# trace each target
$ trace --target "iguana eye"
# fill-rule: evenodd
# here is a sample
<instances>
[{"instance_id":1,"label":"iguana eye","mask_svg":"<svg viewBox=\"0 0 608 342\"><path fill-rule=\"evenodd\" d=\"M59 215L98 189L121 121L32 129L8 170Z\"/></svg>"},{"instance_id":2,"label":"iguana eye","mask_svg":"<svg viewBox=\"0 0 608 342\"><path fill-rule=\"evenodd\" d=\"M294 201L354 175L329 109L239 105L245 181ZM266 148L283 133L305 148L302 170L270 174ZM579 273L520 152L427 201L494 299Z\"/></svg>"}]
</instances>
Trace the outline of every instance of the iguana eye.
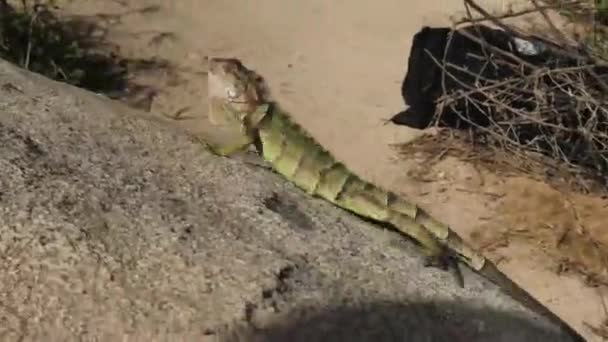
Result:
<instances>
[{"instance_id":1,"label":"iguana eye","mask_svg":"<svg viewBox=\"0 0 608 342\"><path fill-rule=\"evenodd\" d=\"M235 89L229 88L225 91L227 92L227 96L230 98L235 98L237 97L237 93Z\"/></svg>"}]
</instances>

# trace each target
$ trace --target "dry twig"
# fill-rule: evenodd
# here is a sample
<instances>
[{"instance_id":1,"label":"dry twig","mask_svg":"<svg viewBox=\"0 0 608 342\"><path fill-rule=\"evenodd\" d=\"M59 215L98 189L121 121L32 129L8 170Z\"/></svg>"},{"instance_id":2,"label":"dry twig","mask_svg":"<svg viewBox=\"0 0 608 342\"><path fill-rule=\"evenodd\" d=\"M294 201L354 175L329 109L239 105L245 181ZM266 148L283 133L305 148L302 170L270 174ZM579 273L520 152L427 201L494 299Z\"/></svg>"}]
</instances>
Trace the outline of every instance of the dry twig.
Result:
<instances>
[{"instance_id":1,"label":"dry twig","mask_svg":"<svg viewBox=\"0 0 608 342\"><path fill-rule=\"evenodd\" d=\"M608 103L606 99L608 92L608 63L597 58L591 51L569 42L566 37L544 12L551 6L543 6L536 0L532 0L533 10L540 13L559 41L538 40L504 23L500 18L492 15L472 0L464 0L468 18L460 20L458 24L476 24L482 19L490 21L514 37L538 42L546 49L541 58L525 58L511 51L506 51L477 35L474 30L453 29L482 47L483 53L473 56L485 67L490 66L510 76L501 78L489 78L474 70L431 56L432 60L442 69L442 94L437 101L436 123L445 109L449 109L473 126L471 135L475 140L537 162L541 162L553 169L564 169L580 178L599 180L603 185L608 186ZM473 121L474 112L484 114L490 125L480 125ZM478 14L477 18L473 17L472 10ZM446 87L446 82L457 86ZM451 37L445 51L450 48ZM519 12L528 14L532 10Z\"/></svg>"}]
</instances>

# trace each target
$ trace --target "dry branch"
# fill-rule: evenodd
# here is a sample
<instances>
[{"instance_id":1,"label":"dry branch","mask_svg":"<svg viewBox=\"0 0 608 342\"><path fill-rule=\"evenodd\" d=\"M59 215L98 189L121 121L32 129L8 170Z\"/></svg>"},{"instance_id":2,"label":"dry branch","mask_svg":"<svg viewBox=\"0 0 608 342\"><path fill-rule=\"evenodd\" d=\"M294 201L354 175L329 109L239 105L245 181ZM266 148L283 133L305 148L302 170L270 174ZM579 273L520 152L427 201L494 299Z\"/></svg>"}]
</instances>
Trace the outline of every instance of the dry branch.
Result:
<instances>
[{"instance_id":1,"label":"dry branch","mask_svg":"<svg viewBox=\"0 0 608 342\"><path fill-rule=\"evenodd\" d=\"M438 99L434 122L439 122L440 117L447 108L473 126L471 134L476 141L528 158L545 163L552 168L566 168L577 175L601 181L604 186L608 186L608 87L608 62L598 57L591 47L569 42L566 37L544 12L551 7L532 0L533 9L520 12L526 14L533 10L540 13L558 40L550 41L527 35L503 22L501 18L492 15L472 0L464 0L468 16L458 22L458 26L464 23L473 28L481 20L488 20L512 36L532 42L543 51L535 58L525 58L494 45L470 29L464 30L454 26L454 30L481 45L484 53L473 56L481 63L499 69L504 78L493 79L454 64L445 59L441 60L431 57L442 70L442 94ZM471 118L481 113L488 119L489 125L478 125ZM446 79L456 86L446 87ZM472 10L478 15L475 19Z\"/></svg>"}]
</instances>

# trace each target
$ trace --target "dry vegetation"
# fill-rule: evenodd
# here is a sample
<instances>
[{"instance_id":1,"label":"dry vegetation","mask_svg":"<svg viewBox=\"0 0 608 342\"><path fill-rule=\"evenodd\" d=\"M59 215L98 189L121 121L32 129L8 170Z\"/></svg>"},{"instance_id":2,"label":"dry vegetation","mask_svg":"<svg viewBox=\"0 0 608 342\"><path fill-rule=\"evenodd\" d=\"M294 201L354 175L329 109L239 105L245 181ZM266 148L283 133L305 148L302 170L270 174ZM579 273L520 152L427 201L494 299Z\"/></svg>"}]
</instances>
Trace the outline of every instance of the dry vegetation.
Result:
<instances>
[{"instance_id":1,"label":"dry vegetation","mask_svg":"<svg viewBox=\"0 0 608 342\"><path fill-rule=\"evenodd\" d=\"M407 152L433 149L435 155L438 149L459 149L470 157L472 151L481 152L480 159L488 160L487 155L498 156L492 164L509 164L518 170L549 179L567 180L579 189L604 191L608 189L608 103L605 98L608 93L608 61L604 52L604 41L600 37L606 11L586 1L531 1L532 7L517 12L511 11L499 17L493 16L472 0L464 0L468 16L455 22L454 28L467 37L482 44L484 54L475 57L507 76L500 78L487 78L444 60L434 60L443 70L443 93L437 102L436 123L445 108L449 108L474 127L466 132L443 131L433 144L420 144L404 146ZM523 59L508 51L502 50L469 31L458 29L480 21L480 19L506 31L515 37L534 42L537 49L546 51L541 57L534 59ZM578 22L593 19L593 29L581 40L569 39L545 13L550 9L556 9ZM533 12L542 13L551 32L543 37L529 35L516 27L507 24L505 19L529 14ZM481 112L489 118L490 124L484 127L472 120L471 110ZM460 86L446 88L446 78Z\"/></svg>"},{"instance_id":2,"label":"dry vegetation","mask_svg":"<svg viewBox=\"0 0 608 342\"><path fill-rule=\"evenodd\" d=\"M158 90L136 84L131 81L133 74L150 70L167 70L172 67L166 60L158 59L153 60L126 58L120 56L118 47L107 40L107 30L108 22L121 20L120 16L96 16L92 17L78 16L62 17L56 14L56 0L18 1L0 0L0 57L28 70L58 81L64 82L115 98L123 100L133 106L144 110L147 105L132 100L143 96L147 101ZM148 12L156 9L146 8Z\"/></svg>"}]
</instances>

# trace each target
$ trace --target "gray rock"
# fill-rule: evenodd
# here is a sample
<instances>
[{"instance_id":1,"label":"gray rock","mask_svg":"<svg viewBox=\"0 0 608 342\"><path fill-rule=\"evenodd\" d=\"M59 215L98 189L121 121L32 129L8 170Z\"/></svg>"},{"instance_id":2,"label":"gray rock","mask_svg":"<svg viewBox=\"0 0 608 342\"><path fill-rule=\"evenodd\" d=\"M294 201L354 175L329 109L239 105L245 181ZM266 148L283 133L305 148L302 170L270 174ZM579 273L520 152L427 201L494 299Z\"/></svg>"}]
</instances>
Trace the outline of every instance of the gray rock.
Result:
<instances>
[{"instance_id":1,"label":"gray rock","mask_svg":"<svg viewBox=\"0 0 608 342\"><path fill-rule=\"evenodd\" d=\"M64 341L167 340L316 341L548 341L568 340L559 336L553 326L527 311L473 273L465 271L466 289L458 288L449 274L423 267L417 247L395 234L374 226L317 199L310 198L269 171L233 160L212 156L189 137L159 120L152 120L117 103L73 87L47 80L0 61L0 268L0 340L5 341Z\"/></svg>"}]
</instances>

